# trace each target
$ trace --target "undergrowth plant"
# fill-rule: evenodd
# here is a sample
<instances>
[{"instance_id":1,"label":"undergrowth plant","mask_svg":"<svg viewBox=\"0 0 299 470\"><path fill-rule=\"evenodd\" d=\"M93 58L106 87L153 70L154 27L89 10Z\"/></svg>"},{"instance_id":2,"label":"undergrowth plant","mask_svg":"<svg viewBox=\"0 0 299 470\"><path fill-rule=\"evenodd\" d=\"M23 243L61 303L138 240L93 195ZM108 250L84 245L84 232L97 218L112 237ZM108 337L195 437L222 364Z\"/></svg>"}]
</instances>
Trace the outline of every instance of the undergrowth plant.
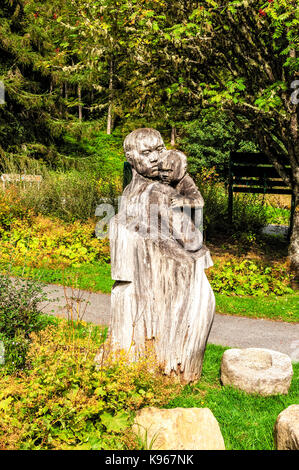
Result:
<instances>
[{"instance_id":1,"label":"undergrowth plant","mask_svg":"<svg viewBox=\"0 0 299 470\"><path fill-rule=\"evenodd\" d=\"M45 330L31 334L31 342L28 358L31 368L19 374L8 375L0 371L0 449L124 449L138 446L136 438L128 429L132 423L135 410L145 406L162 406L173 396L180 386L160 374L151 354L145 355L134 361L130 360L128 354L121 351L117 354L109 353L109 341L106 350L105 361L100 367L95 364L95 357L107 334L103 329L84 322L70 322L66 320L60 320L54 325L49 325Z\"/></svg>"},{"instance_id":2,"label":"undergrowth plant","mask_svg":"<svg viewBox=\"0 0 299 470\"><path fill-rule=\"evenodd\" d=\"M290 287L291 276L286 267L280 265L267 266L262 263L247 259L241 260L233 260L222 263L218 261L208 275L212 287L215 292L219 292L227 295L250 296L281 295L294 292Z\"/></svg>"},{"instance_id":3,"label":"undergrowth plant","mask_svg":"<svg viewBox=\"0 0 299 470\"><path fill-rule=\"evenodd\" d=\"M116 133L109 135L102 131L98 121L84 122L71 121L66 126L66 130L59 144L51 158L52 164L43 158L36 159L25 155L1 155L0 172L17 175L42 175L42 180L39 184L35 183L16 182L6 183L6 188L13 188L15 194L25 207L32 209L37 213L49 216L54 216L68 222L77 220L84 221L95 215L95 209L102 199L109 199L109 203L114 203L122 190L122 172L124 156L122 145L122 135ZM50 153L50 147L43 147L43 152Z\"/></svg>"},{"instance_id":4,"label":"undergrowth plant","mask_svg":"<svg viewBox=\"0 0 299 470\"><path fill-rule=\"evenodd\" d=\"M110 261L109 244L108 239L98 240L95 235L95 222L90 220L85 223L78 221L70 223L58 219L35 215L33 211L25 207L23 202L11 191L0 192L0 255L1 263L8 263L13 259L15 264L19 265L24 264L36 267L46 266L55 267L78 266L83 263L89 263L100 259L105 262Z\"/></svg>"},{"instance_id":5,"label":"undergrowth plant","mask_svg":"<svg viewBox=\"0 0 299 470\"><path fill-rule=\"evenodd\" d=\"M8 274L0 274L0 341L2 341L4 346L4 365L5 369L11 372L19 369L23 369L26 366L27 356L30 344L30 333L42 330L51 320L42 314L40 303L48 300L40 283L31 279L23 280L16 278L10 278Z\"/></svg>"},{"instance_id":6,"label":"undergrowth plant","mask_svg":"<svg viewBox=\"0 0 299 470\"><path fill-rule=\"evenodd\" d=\"M257 233L268 223L270 223L271 214L261 198L259 194L240 194L234 195L233 212L232 222L229 221L228 212L228 193L224 183L219 181L219 176L214 168L204 168L196 174L195 179L197 185L205 201L204 210L204 229L208 236L216 232L220 232L230 234L238 232L243 233L252 232Z\"/></svg>"}]
</instances>

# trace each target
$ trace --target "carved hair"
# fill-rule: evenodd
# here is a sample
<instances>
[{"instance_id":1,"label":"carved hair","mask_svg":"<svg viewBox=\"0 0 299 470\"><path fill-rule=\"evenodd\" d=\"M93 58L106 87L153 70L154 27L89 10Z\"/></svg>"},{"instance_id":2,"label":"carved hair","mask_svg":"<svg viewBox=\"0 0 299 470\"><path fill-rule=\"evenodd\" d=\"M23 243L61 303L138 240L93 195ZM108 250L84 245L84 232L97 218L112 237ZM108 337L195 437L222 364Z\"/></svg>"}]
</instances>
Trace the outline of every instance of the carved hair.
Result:
<instances>
[{"instance_id":1,"label":"carved hair","mask_svg":"<svg viewBox=\"0 0 299 470\"><path fill-rule=\"evenodd\" d=\"M153 135L160 139L163 141L161 134L157 130L150 128L140 128L135 130L128 135L126 137L123 145L125 153L129 152L137 148L137 141L141 139L141 140L146 139Z\"/></svg>"}]
</instances>

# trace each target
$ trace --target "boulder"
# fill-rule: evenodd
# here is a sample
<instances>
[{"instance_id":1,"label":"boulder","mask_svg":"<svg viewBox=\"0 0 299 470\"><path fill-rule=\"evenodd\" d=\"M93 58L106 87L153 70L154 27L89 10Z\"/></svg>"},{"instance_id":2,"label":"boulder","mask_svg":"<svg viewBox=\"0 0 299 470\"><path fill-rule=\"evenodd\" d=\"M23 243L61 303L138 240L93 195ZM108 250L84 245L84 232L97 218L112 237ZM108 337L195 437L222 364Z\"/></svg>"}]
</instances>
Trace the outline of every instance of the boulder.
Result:
<instances>
[{"instance_id":1,"label":"boulder","mask_svg":"<svg viewBox=\"0 0 299 470\"><path fill-rule=\"evenodd\" d=\"M150 407L138 411L134 421L133 430L145 445L146 449L159 450L225 450L225 444L218 423L210 409L206 408L187 408L161 409Z\"/></svg>"},{"instance_id":2,"label":"boulder","mask_svg":"<svg viewBox=\"0 0 299 470\"><path fill-rule=\"evenodd\" d=\"M299 405L295 404L290 406L284 410L279 414L276 422L274 431L275 437L275 441L277 450L299 450Z\"/></svg>"},{"instance_id":3,"label":"boulder","mask_svg":"<svg viewBox=\"0 0 299 470\"><path fill-rule=\"evenodd\" d=\"M221 380L224 385L230 385L249 393L254 393L266 396L280 394L287 394L291 383L293 372L291 360L288 356L279 352L260 348L250 348L246 349L228 349L223 355L221 367Z\"/></svg>"}]
</instances>

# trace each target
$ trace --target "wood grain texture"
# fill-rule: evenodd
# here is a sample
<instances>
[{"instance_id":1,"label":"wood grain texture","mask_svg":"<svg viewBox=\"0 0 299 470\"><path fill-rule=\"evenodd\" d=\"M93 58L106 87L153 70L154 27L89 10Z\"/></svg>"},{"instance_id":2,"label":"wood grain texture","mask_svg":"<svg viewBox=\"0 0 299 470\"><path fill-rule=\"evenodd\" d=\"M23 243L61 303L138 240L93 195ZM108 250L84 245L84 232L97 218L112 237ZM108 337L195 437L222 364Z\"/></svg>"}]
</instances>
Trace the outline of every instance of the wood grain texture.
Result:
<instances>
[{"instance_id":1,"label":"wood grain texture","mask_svg":"<svg viewBox=\"0 0 299 470\"><path fill-rule=\"evenodd\" d=\"M133 178L131 184L126 187L119 214L110 221L110 239L112 278L116 281L111 294L111 313L110 334L114 348L130 350L135 358L144 353L146 345L150 343L154 347L157 360L165 373L177 375L182 382L193 382L200 378L204 353L215 311L215 298L204 271L213 264L208 250L203 246L201 233L190 223L186 225L183 215L170 209L170 200L176 192L172 187L141 176L133 168ZM153 204L158 215L158 225L154 224L151 217ZM180 229L179 225L184 225L184 232L177 236Z\"/></svg>"}]
</instances>

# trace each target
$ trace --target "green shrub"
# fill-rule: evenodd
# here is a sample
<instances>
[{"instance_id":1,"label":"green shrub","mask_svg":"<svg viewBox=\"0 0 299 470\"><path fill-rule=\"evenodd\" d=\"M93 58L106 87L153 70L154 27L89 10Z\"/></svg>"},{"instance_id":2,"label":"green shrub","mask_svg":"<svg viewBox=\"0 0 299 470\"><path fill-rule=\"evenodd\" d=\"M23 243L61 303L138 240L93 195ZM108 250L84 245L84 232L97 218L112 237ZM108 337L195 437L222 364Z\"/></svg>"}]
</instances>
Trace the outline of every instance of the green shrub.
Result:
<instances>
[{"instance_id":1,"label":"green shrub","mask_svg":"<svg viewBox=\"0 0 299 470\"><path fill-rule=\"evenodd\" d=\"M33 212L28 209L20 200L17 193L16 189L12 187L12 189L8 191L4 191L0 190L0 235L5 231L10 230L15 221L20 220L25 221L29 224L33 216Z\"/></svg>"},{"instance_id":2,"label":"green shrub","mask_svg":"<svg viewBox=\"0 0 299 470\"><path fill-rule=\"evenodd\" d=\"M44 174L44 178L38 189L34 186L19 186L18 191L20 199L25 206L34 210L34 212L44 215L52 215L66 221L85 220L94 216L96 207L99 201L99 195L97 189L97 182L93 174L87 173L82 173L74 170L66 173L58 172L48 172Z\"/></svg>"},{"instance_id":3,"label":"green shrub","mask_svg":"<svg viewBox=\"0 0 299 470\"><path fill-rule=\"evenodd\" d=\"M289 286L291 277L286 268L281 266L266 266L259 263L246 259L240 262L238 261L230 261L223 264L219 262L214 266L209 275L210 282L212 287L215 292L219 292L228 295L236 295L243 296L247 295L254 296L262 296L271 294L280 295L294 292Z\"/></svg>"},{"instance_id":4,"label":"green shrub","mask_svg":"<svg viewBox=\"0 0 299 470\"><path fill-rule=\"evenodd\" d=\"M27 224L23 221L16 221L12 226L10 231L2 232L0 248L0 264L5 265L9 264L30 266L35 267L56 267L62 269L68 266L78 267L83 263L89 263L100 260L106 262L110 262L109 243L107 239L98 240L95 236L95 227L94 223L83 223L79 221L72 223L63 222L60 220L41 216L37 216L32 219L31 225Z\"/></svg>"},{"instance_id":5,"label":"green shrub","mask_svg":"<svg viewBox=\"0 0 299 470\"><path fill-rule=\"evenodd\" d=\"M234 194L233 213L232 224L228 219L228 193L224 184L218 181L218 176L215 169L203 169L196 175L195 180L205 202L204 211L204 229L208 236L215 232L221 232L230 236L237 233L258 233L262 227L268 223L269 217L268 206L264 205L259 194Z\"/></svg>"},{"instance_id":6,"label":"green shrub","mask_svg":"<svg viewBox=\"0 0 299 470\"><path fill-rule=\"evenodd\" d=\"M105 360L98 371L94 359L105 338L105 334L99 327L83 322L72 322L62 319L39 333L32 333L29 353L30 369L26 373L7 375L0 372L0 449L23 449L27 450L62 449L98 450L103 449L123 449L137 445L134 436L129 434L128 427L132 424L134 411L144 406L160 406L166 404L180 386L160 373L151 352L135 361L129 360L129 354L123 351L112 355L108 340L104 347Z\"/></svg>"},{"instance_id":7,"label":"green shrub","mask_svg":"<svg viewBox=\"0 0 299 470\"><path fill-rule=\"evenodd\" d=\"M212 233L216 230L225 230L225 226L228 226L227 219L227 198L224 187L221 183L214 181L210 181L203 177L203 171L201 174L197 174L196 179L197 184L200 191L204 199L205 203L203 213L203 227L207 234L208 235Z\"/></svg>"},{"instance_id":8,"label":"green shrub","mask_svg":"<svg viewBox=\"0 0 299 470\"><path fill-rule=\"evenodd\" d=\"M42 175L43 180L39 185L24 183L10 185L23 206L33 209L36 214L52 215L66 221L80 220L84 221L94 216L97 205L101 203L102 197L107 202L115 205L115 201L122 191L122 178L124 154L122 146L122 138L121 134L108 135L101 131L97 123L92 122L86 123L70 123L59 150L62 164L48 165L42 160L39 161L28 157L11 158L7 157L1 164L3 173L28 174L35 174ZM0 226L1 224L1 199L0 201Z\"/></svg>"},{"instance_id":9,"label":"green shrub","mask_svg":"<svg viewBox=\"0 0 299 470\"><path fill-rule=\"evenodd\" d=\"M274 205L267 204L266 208L267 216L267 223L282 225L289 225L290 221L290 211L291 210L278 207L272 206Z\"/></svg>"},{"instance_id":10,"label":"green shrub","mask_svg":"<svg viewBox=\"0 0 299 470\"><path fill-rule=\"evenodd\" d=\"M240 233L258 233L268 222L269 218L269 214L266 205L264 205L259 194L248 194L238 193L234 194L233 209L233 217L232 226L234 231Z\"/></svg>"},{"instance_id":11,"label":"green shrub","mask_svg":"<svg viewBox=\"0 0 299 470\"><path fill-rule=\"evenodd\" d=\"M48 300L41 285L32 279L23 280L11 278L7 275L0 274L0 340L3 342L5 350L5 368L10 371L25 367L30 341L30 333L39 331L45 327L49 321L42 313L38 303Z\"/></svg>"},{"instance_id":12,"label":"green shrub","mask_svg":"<svg viewBox=\"0 0 299 470\"><path fill-rule=\"evenodd\" d=\"M178 142L179 146L188 156L189 171L194 176L204 168L210 168L215 166L223 172L223 176L228 173L223 170L228 168L229 155L231 151L257 151L256 146L244 132L246 128L246 121L243 117L244 127L242 131L233 123L225 113L212 109L204 109L200 114L199 118L193 121L183 123L179 125L181 137Z\"/></svg>"},{"instance_id":13,"label":"green shrub","mask_svg":"<svg viewBox=\"0 0 299 470\"><path fill-rule=\"evenodd\" d=\"M38 188L35 184L30 185L18 184L10 185L5 192L0 190L0 228L10 228L12 222L17 218L23 219L25 218L29 219L33 213L57 217L62 220L69 222L77 220L85 221L94 217L96 208L103 200L114 205L121 192L122 186L122 182L120 178L110 179L107 181L102 178L96 179L95 175L91 173L83 173L73 170L66 173L58 172L45 172L43 179Z\"/></svg>"},{"instance_id":14,"label":"green shrub","mask_svg":"<svg viewBox=\"0 0 299 470\"><path fill-rule=\"evenodd\" d=\"M8 191L0 194L0 219L5 221L0 228L0 264L4 266L8 264L32 266L37 267L58 267L62 269L68 266L79 266L83 263L89 263L100 260L106 262L110 262L109 243L107 239L100 240L95 237L95 224L92 220L85 223L78 221L70 223L51 217L35 216L31 209L24 209L14 192Z\"/></svg>"}]
</instances>

